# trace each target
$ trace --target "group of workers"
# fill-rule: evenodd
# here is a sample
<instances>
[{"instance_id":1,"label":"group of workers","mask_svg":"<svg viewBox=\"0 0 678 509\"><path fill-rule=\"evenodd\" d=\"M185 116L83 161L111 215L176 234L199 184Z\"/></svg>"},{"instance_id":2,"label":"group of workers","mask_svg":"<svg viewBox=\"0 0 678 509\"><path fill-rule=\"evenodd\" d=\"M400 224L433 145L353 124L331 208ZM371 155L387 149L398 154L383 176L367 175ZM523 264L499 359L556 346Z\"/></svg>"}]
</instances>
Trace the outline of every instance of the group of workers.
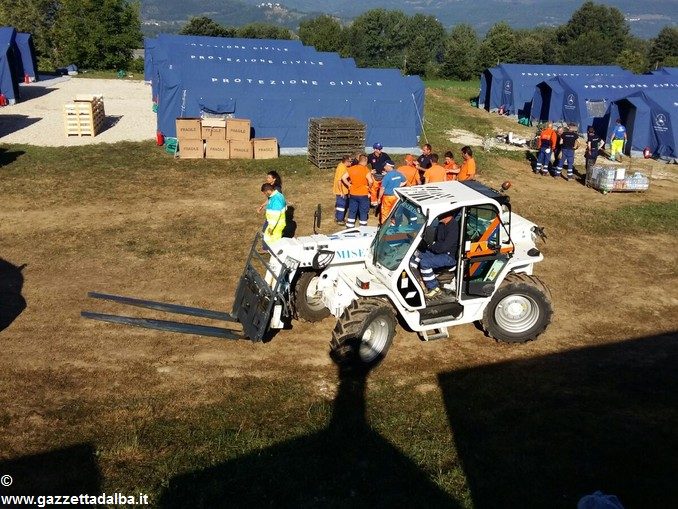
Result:
<instances>
[{"instance_id":1,"label":"group of workers","mask_svg":"<svg viewBox=\"0 0 678 509\"><path fill-rule=\"evenodd\" d=\"M550 121L538 136L537 141L538 154L536 164L533 171L538 174L545 175L550 175L555 178L561 177L564 167L567 166L567 171L564 177L567 181L575 180L575 152L579 147L579 136L575 124L569 124L555 129ZM589 125L586 135L585 167L587 172L595 164L600 151L604 146L604 140L598 135L593 127ZM622 155L627 137L626 130L622 124L621 119L617 119L610 141L610 160L615 160ZM554 161L550 160L553 153Z\"/></svg>"},{"instance_id":2,"label":"group of workers","mask_svg":"<svg viewBox=\"0 0 678 509\"><path fill-rule=\"evenodd\" d=\"M379 224L383 224L397 201L395 190L399 187L410 186L455 180L475 180L476 166L472 149L465 145L461 150L463 162L459 165L455 162L453 152L446 151L441 165L438 154L434 153L430 144L423 145L421 155L416 159L411 153L404 156L401 166L397 167L389 155L384 152L382 143L374 143L372 154L345 155L336 168L333 187L333 191L336 197L335 208L335 222L350 228L355 226L357 221L360 226L367 226L370 208L374 208L379 218Z\"/></svg>"}]
</instances>

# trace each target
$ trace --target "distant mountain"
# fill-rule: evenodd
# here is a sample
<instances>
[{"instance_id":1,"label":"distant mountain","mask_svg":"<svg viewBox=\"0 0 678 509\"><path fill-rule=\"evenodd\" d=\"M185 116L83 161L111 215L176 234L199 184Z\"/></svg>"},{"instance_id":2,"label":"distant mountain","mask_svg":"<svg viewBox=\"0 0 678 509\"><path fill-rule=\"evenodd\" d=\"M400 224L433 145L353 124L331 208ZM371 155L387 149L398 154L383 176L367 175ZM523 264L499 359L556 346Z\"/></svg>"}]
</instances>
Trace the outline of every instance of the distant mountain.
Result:
<instances>
[{"instance_id":1,"label":"distant mountain","mask_svg":"<svg viewBox=\"0 0 678 509\"><path fill-rule=\"evenodd\" d=\"M306 18L317 16L321 11L347 21L370 9L380 8L403 11L409 15L420 13L436 16L446 28L461 23L468 23L475 27L481 36L496 22L504 20L515 28L529 28L539 26L556 26L566 23L574 11L584 3L580 0L356 0L334 0L330 2L319 2L315 0L285 0L277 3L258 0L142 0L142 18L145 32L163 24L169 27L174 26L178 30L190 17L204 15L224 25L238 26L252 22L276 23L296 30L300 21ZM664 25L678 25L678 0L597 0L598 3L614 6L624 12L634 34L644 38L654 37Z\"/></svg>"}]
</instances>

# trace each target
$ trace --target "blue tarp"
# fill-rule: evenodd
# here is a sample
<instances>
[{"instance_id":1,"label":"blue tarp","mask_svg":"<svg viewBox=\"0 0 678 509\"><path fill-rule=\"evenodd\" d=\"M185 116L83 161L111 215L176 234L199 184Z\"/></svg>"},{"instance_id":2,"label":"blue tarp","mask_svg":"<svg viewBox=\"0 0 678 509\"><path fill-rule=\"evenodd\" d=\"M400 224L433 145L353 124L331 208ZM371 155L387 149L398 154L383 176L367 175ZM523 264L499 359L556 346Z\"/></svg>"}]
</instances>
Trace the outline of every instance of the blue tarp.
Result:
<instances>
[{"instance_id":1,"label":"blue tarp","mask_svg":"<svg viewBox=\"0 0 678 509\"><path fill-rule=\"evenodd\" d=\"M669 89L678 95L678 77L666 75L634 75L623 77L603 77L593 78L571 77L557 77L536 85L533 100L532 119L539 121L567 122L576 124L583 133L589 126L593 126L600 135L607 131L609 120L608 108L611 102L642 90L650 90Z\"/></svg>"},{"instance_id":2,"label":"blue tarp","mask_svg":"<svg viewBox=\"0 0 678 509\"><path fill-rule=\"evenodd\" d=\"M18 73L20 65L16 47L16 30L11 27L0 27L0 90L5 96L11 105L19 101Z\"/></svg>"},{"instance_id":3,"label":"blue tarp","mask_svg":"<svg viewBox=\"0 0 678 509\"><path fill-rule=\"evenodd\" d=\"M509 114L521 117L530 115L535 86L541 82L559 76L577 77L618 76L628 76L633 74L629 71L625 70L618 66L592 66L558 65L502 64L489 70L492 77L490 87L490 104L484 103L484 107L490 111L496 110L503 106L504 110Z\"/></svg>"},{"instance_id":4,"label":"blue tarp","mask_svg":"<svg viewBox=\"0 0 678 509\"><path fill-rule=\"evenodd\" d=\"M32 36L30 33L20 32L16 34L16 44L20 56L21 68L22 68L19 77L19 81L24 81L24 76L27 75L31 81L38 81L38 70Z\"/></svg>"},{"instance_id":5,"label":"blue tarp","mask_svg":"<svg viewBox=\"0 0 678 509\"><path fill-rule=\"evenodd\" d=\"M296 41L214 38L160 35L153 43L149 71L158 103L158 129L167 136L175 136L175 121L177 117L198 117L206 112L212 114L230 114L238 118L251 119L255 137L276 137L282 148L298 148L307 146L309 117L354 117L366 123L368 144L376 140L389 147L411 147L417 145L423 113L424 85L418 77L404 77L396 69L360 69L352 66L352 60L342 59L335 53L321 53Z\"/></svg>"},{"instance_id":6,"label":"blue tarp","mask_svg":"<svg viewBox=\"0 0 678 509\"><path fill-rule=\"evenodd\" d=\"M635 156L641 155L645 147L649 147L654 156L665 158L674 159L678 157L678 92L674 89L649 89L633 94L613 102L610 107L609 119L620 119L627 130L627 136L626 153ZM615 123L611 121L606 138L609 139Z\"/></svg>"}]
</instances>

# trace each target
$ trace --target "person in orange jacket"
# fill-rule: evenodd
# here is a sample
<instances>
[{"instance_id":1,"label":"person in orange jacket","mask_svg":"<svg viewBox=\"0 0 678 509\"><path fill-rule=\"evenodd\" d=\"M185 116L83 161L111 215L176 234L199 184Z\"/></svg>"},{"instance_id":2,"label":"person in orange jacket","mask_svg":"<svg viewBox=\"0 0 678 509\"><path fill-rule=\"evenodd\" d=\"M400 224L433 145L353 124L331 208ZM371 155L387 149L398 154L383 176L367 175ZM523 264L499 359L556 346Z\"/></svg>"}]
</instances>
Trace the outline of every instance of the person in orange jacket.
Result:
<instances>
[{"instance_id":1,"label":"person in orange jacket","mask_svg":"<svg viewBox=\"0 0 678 509\"><path fill-rule=\"evenodd\" d=\"M360 226L367 226L370 207L369 188L373 185L374 181L371 171L367 166L367 155L361 154L358 159L358 163L349 167L340 180L346 185L349 190L349 208L346 220L346 227L351 228L355 227L356 218L358 218Z\"/></svg>"},{"instance_id":2,"label":"person in orange jacket","mask_svg":"<svg viewBox=\"0 0 678 509\"><path fill-rule=\"evenodd\" d=\"M538 145L539 151L536 164L535 173L540 173L543 175L549 175L549 168L551 160L551 155L556 146L557 138L556 132L553 128L553 123L549 122L546 128L541 131L538 140Z\"/></svg>"},{"instance_id":3,"label":"person in orange jacket","mask_svg":"<svg viewBox=\"0 0 678 509\"><path fill-rule=\"evenodd\" d=\"M463 161L457 177L457 181L475 180L476 172L476 163L473 157L473 152L470 146L464 146L461 150Z\"/></svg>"},{"instance_id":4,"label":"person in orange jacket","mask_svg":"<svg viewBox=\"0 0 678 509\"><path fill-rule=\"evenodd\" d=\"M410 186L419 185L421 182L419 172L417 168L417 159L411 154L406 154L404 158L404 162L405 164L397 168L397 171L404 175L406 179L406 186Z\"/></svg>"},{"instance_id":5,"label":"person in orange jacket","mask_svg":"<svg viewBox=\"0 0 678 509\"><path fill-rule=\"evenodd\" d=\"M348 189L344 184L341 179L351 165L352 157L349 155L345 155L339 163L335 171L333 186L333 192L335 195L335 222L338 224L343 225L347 210L348 200Z\"/></svg>"},{"instance_id":6,"label":"person in orange jacket","mask_svg":"<svg viewBox=\"0 0 678 509\"><path fill-rule=\"evenodd\" d=\"M450 181L452 180L456 180L460 170L459 166L455 162L453 153L451 151L447 151L445 154L444 164L443 165L446 170L446 180Z\"/></svg>"},{"instance_id":7,"label":"person in orange jacket","mask_svg":"<svg viewBox=\"0 0 678 509\"><path fill-rule=\"evenodd\" d=\"M437 153L430 154L431 167L426 170L424 174L425 184L440 182L444 182L446 179L447 170L437 162L439 161Z\"/></svg>"}]
</instances>

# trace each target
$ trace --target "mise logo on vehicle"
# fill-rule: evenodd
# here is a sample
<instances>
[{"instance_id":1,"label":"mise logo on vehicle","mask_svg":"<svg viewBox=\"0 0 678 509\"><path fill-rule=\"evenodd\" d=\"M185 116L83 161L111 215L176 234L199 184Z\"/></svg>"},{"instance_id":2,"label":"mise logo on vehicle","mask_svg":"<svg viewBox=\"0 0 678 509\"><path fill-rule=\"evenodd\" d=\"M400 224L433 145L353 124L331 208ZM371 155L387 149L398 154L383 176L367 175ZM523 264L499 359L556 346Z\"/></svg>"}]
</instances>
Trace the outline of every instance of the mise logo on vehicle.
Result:
<instances>
[{"instance_id":1,"label":"mise logo on vehicle","mask_svg":"<svg viewBox=\"0 0 678 509\"><path fill-rule=\"evenodd\" d=\"M363 249L346 249L344 250L336 250L336 257L342 260L355 259L360 258L364 258L367 252Z\"/></svg>"},{"instance_id":2,"label":"mise logo on vehicle","mask_svg":"<svg viewBox=\"0 0 678 509\"><path fill-rule=\"evenodd\" d=\"M657 131L664 132L668 130L667 123L668 123L665 115L660 113L656 115L654 125L654 130Z\"/></svg>"},{"instance_id":3,"label":"mise logo on vehicle","mask_svg":"<svg viewBox=\"0 0 678 509\"><path fill-rule=\"evenodd\" d=\"M569 94L567 97L566 102L565 109L573 110L576 109L576 99L574 95L575 94Z\"/></svg>"}]
</instances>

